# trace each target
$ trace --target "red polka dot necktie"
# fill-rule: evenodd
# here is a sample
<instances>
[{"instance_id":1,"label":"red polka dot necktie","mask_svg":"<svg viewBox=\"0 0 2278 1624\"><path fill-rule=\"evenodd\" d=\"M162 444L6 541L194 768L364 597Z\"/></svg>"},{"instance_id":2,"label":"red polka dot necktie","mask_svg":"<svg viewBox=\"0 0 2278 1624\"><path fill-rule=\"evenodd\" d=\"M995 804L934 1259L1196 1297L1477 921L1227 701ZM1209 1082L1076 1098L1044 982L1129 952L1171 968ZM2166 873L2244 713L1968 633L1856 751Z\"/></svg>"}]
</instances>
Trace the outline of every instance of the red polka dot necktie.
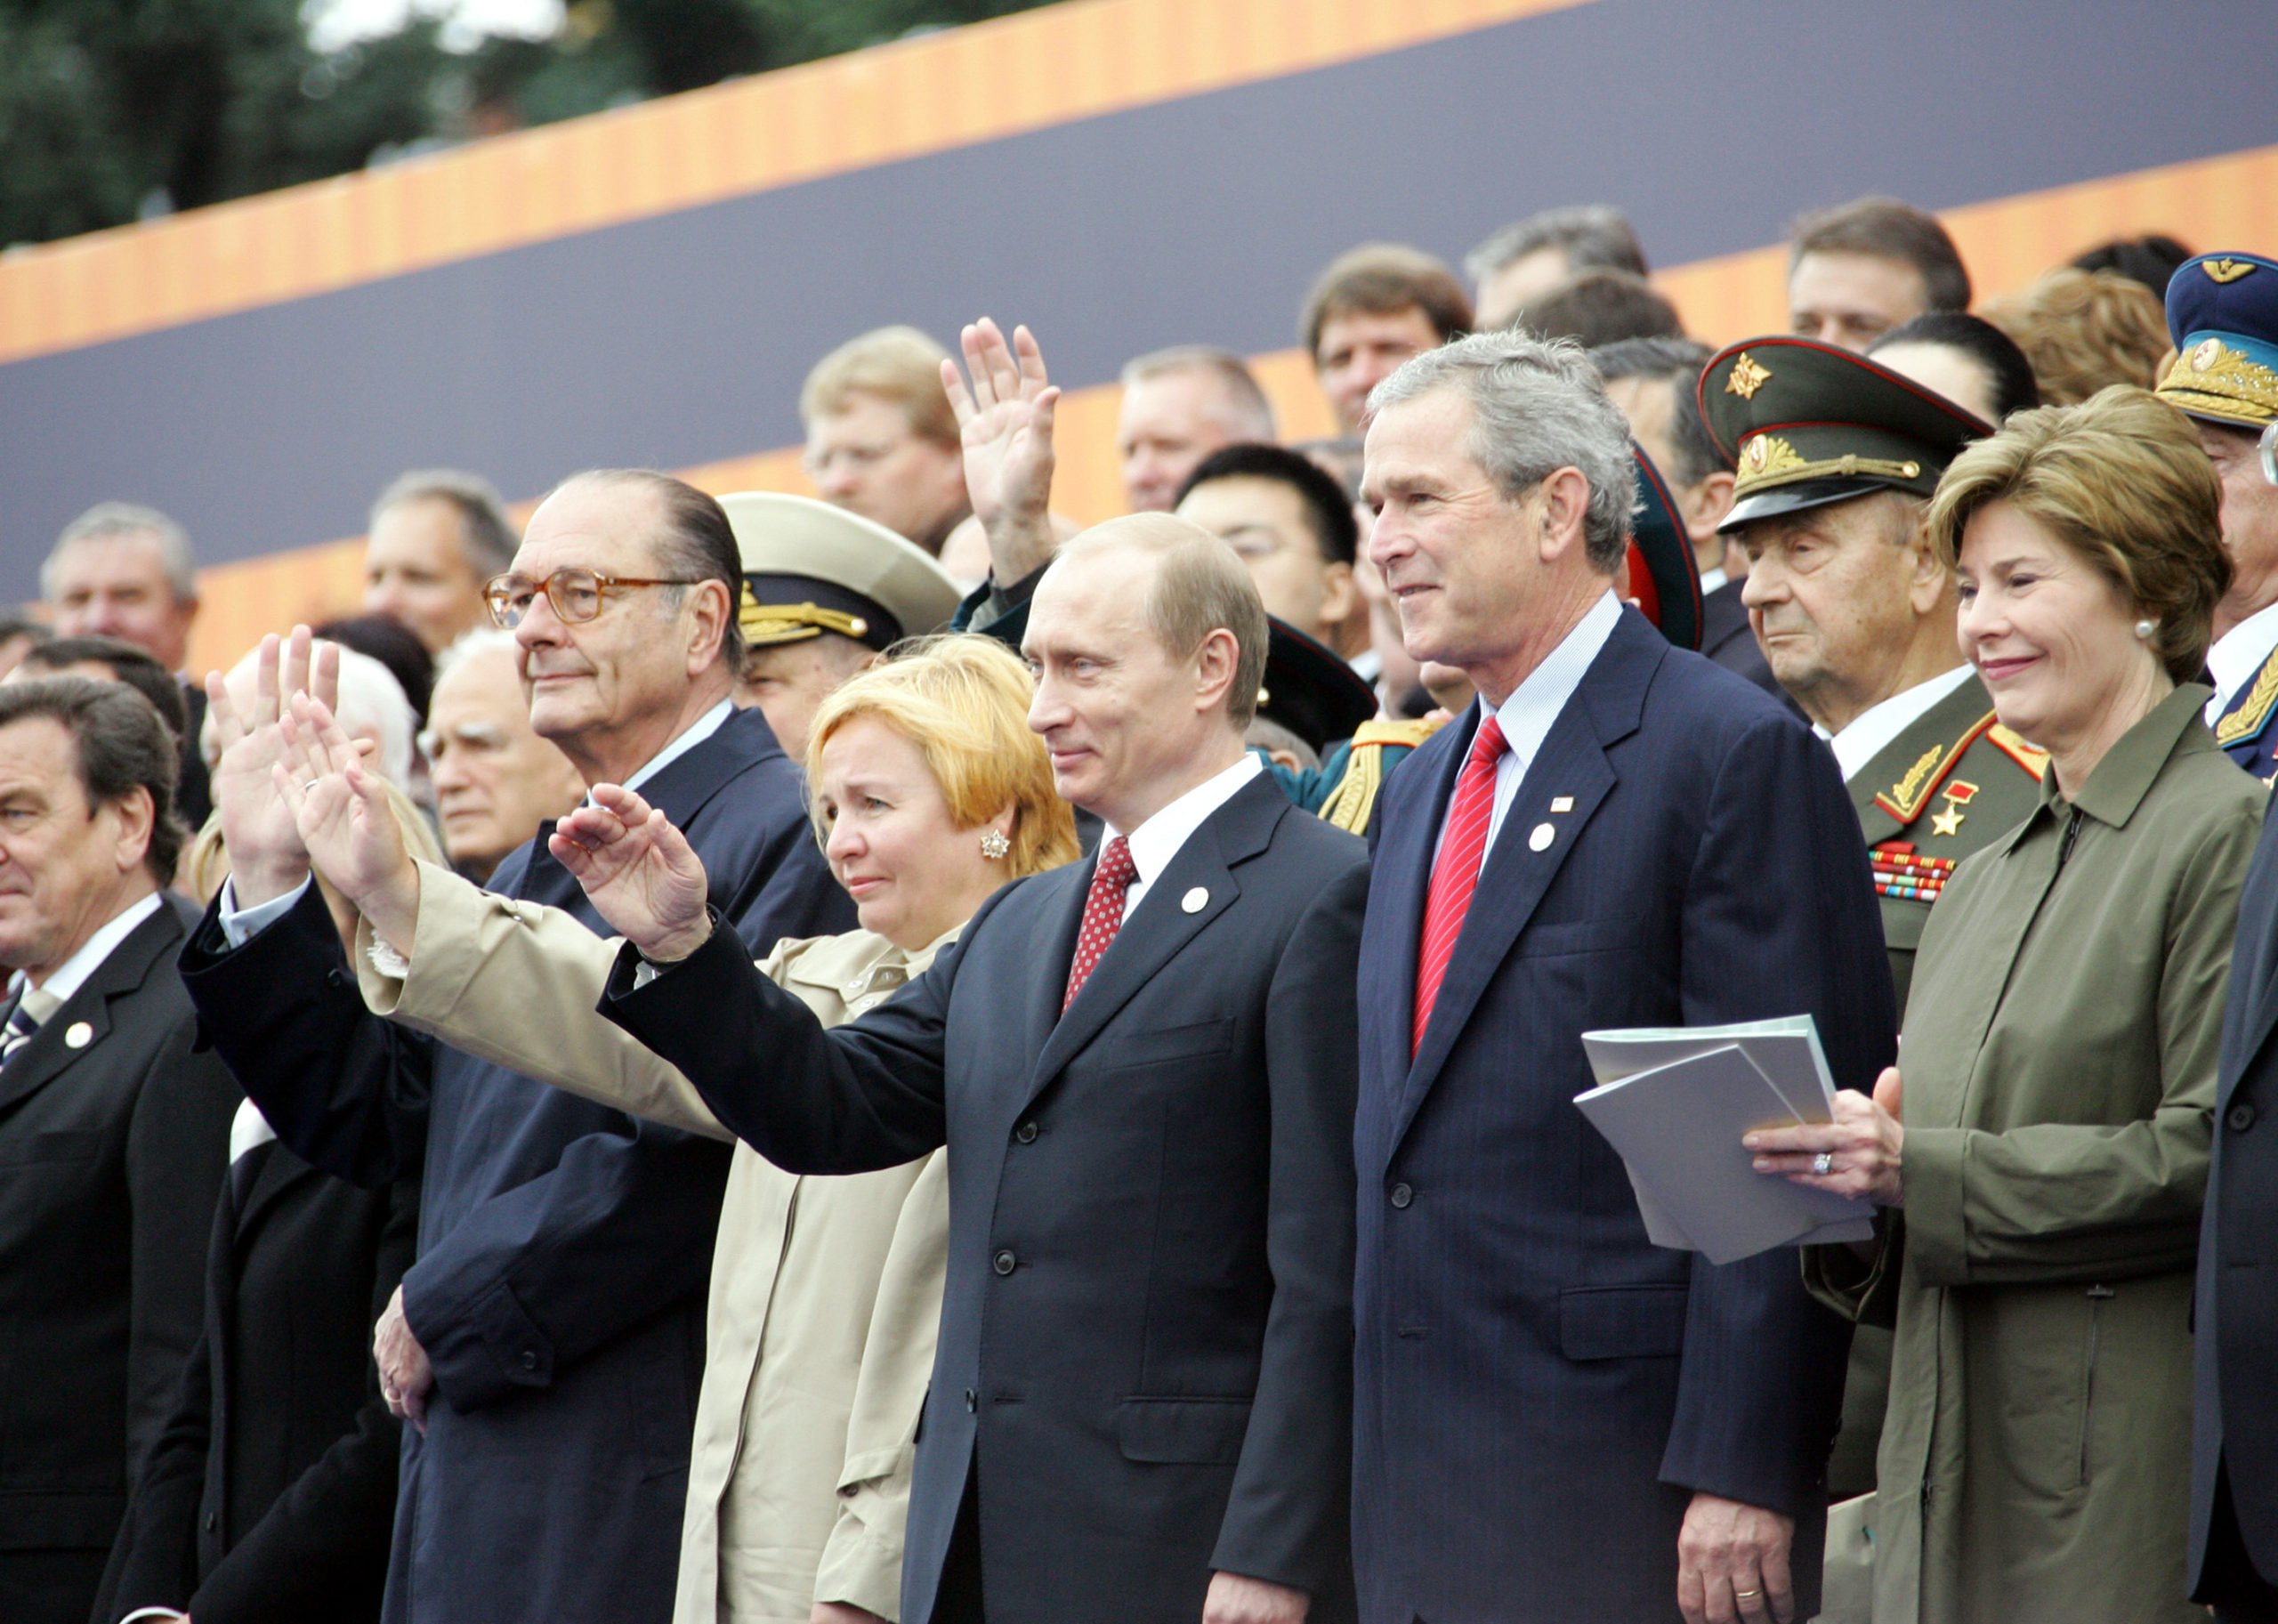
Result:
<instances>
[{"instance_id":1,"label":"red polka dot necktie","mask_svg":"<svg viewBox=\"0 0 2278 1624\"><path fill-rule=\"evenodd\" d=\"M1420 1046L1478 879L1492 813L1498 764L1507 747L1498 717L1490 713L1478 730L1453 792L1444 832L1431 878L1418 963L1411 1049L1412 1056Z\"/></svg>"},{"instance_id":2,"label":"red polka dot necktie","mask_svg":"<svg viewBox=\"0 0 2278 1624\"><path fill-rule=\"evenodd\" d=\"M1102 847L1089 889L1063 1000L1063 1012L1075 998L1119 931L1123 921L1125 893L1136 877L1127 838L1117 835Z\"/></svg>"}]
</instances>

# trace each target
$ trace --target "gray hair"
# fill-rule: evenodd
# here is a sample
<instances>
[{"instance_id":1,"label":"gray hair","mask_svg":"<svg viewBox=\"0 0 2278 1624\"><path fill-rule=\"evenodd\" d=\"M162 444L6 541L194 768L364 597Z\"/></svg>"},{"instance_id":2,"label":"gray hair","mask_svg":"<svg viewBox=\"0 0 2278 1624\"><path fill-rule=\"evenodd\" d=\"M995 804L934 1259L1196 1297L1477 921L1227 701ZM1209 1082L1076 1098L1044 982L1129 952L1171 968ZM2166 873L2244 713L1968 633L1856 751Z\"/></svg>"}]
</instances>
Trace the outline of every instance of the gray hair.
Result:
<instances>
[{"instance_id":1,"label":"gray hair","mask_svg":"<svg viewBox=\"0 0 2278 1624\"><path fill-rule=\"evenodd\" d=\"M79 541L149 532L158 538L166 576L177 603L197 600L196 558L188 534L175 520L154 508L124 502L109 501L96 504L66 526L40 569L43 596L53 602L55 595L54 577L64 551Z\"/></svg>"},{"instance_id":2,"label":"gray hair","mask_svg":"<svg viewBox=\"0 0 2278 1624\"><path fill-rule=\"evenodd\" d=\"M1213 345L1184 344L1157 350L1130 360L1122 369L1119 380L1126 388L1157 377L1181 372L1204 372L1218 380L1233 410L1226 424L1253 440L1272 444L1278 437L1272 407L1245 361L1232 351Z\"/></svg>"},{"instance_id":3,"label":"gray hair","mask_svg":"<svg viewBox=\"0 0 2278 1624\"><path fill-rule=\"evenodd\" d=\"M374 528L389 510L411 501L437 501L451 506L460 520L463 551L467 562L479 578L485 579L509 570L520 540L497 490L480 475L456 470L427 469L407 472L391 483L374 504L368 521Z\"/></svg>"},{"instance_id":4,"label":"gray hair","mask_svg":"<svg viewBox=\"0 0 2278 1624\"><path fill-rule=\"evenodd\" d=\"M1631 534L1630 517L1637 500L1628 423L1583 350L1571 339L1545 340L1523 331L1502 330L1471 335L1412 357L1371 392L1369 409L1376 415L1441 389L1454 389L1474 408L1468 451L1508 500L1519 500L1557 470L1571 466L1584 476L1588 492L1584 519L1584 542L1590 564L1609 576L1620 569Z\"/></svg>"},{"instance_id":5,"label":"gray hair","mask_svg":"<svg viewBox=\"0 0 2278 1624\"><path fill-rule=\"evenodd\" d=\"M1630 378L1666 380L1673 389L1669 438L1678 465L1660 471L1676 486L1690 487L1730 466L1709 434L1699 403L1698 383L1713 353L1707 345L1687 338L1659 336L1626 339L1590 350L1588 358L1606 383Z\"/></svg>"},{"instance_id":6,"label":"gray hair","mask_svg":"<svg viewBox=\"0 0 2278 1624\"><path fill-rule=\"evenodd\" d=\"M1544 210L1495 232L1466 255L1464 267L1476 285L1526 255L1552 246L1564 249L1571 274L1596 267L1627 271L1642 277L1648 273L1648 265L1634 228L1620 209L1606 205L1587 205Z\"/></svg>"},{"instance_id":7,"label":"gray hair","mask_svg":"<svg viewBox=\"0 0 2278 1624\"><path fill-rule=\"evenodd\" d=\"M450 672L471 658L493 650L515 655L520 645L514 633L495 626L479 626L462 634L436 656L435 681L438 685Z\"/></svg>"}]
</instances>

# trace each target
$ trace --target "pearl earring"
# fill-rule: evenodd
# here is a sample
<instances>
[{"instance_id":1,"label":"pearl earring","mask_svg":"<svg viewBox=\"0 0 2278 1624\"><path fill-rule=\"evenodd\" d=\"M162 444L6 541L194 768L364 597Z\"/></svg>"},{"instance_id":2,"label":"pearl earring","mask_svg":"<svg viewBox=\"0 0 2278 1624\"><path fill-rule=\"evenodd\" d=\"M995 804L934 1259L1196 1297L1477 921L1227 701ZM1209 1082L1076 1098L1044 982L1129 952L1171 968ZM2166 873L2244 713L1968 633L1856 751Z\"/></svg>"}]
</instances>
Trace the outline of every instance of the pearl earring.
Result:
<instances>
[{"instance_id":1,"label":"pearl earring","mask_svg":"<svg viewBox=\"0 0 2278 1624\"><path fill-rule=\"evenodd\" d=\"M2148 618L2137 621L2134 626L2135 634L2141 640L2149 640L2157 630L2157 622Z\"/></svg>"},{"instance_id":2,"label":"pearl earring","mask_svg":"<svg viewBox=\"0 0 2278 1624\"><path fill-rule=\"evenodd\" d=\"M1010 849L1009 838L1001 831L993 828L985 832L980 838L980 848L985 859L999 861L1008 855Z\"/></svg>"}]
</instances>

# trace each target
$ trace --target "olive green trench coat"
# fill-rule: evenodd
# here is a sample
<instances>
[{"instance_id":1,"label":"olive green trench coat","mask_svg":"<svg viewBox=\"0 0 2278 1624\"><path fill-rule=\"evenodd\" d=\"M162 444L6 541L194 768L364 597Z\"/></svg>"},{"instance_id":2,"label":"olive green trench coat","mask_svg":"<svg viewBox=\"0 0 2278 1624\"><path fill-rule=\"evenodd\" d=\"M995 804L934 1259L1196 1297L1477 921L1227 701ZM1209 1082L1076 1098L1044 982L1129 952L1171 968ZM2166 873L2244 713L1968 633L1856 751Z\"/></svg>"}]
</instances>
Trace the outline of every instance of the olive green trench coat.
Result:
<instances>
[{"instance_id":1,"label":"olive green trench coat","mask_svg":"<svg viewBox=\"0 0 2278 1624\"><path fill-rule=\"evenodd\" d=\"M1876 1624L2084 1624L2204 1620L2185 1597L2193 1384L2188 1314L2215 1097L2218 1038L2240 886L2259 832L2266 791L2217 749L2199 715L2208 690L2186 684L2121 737L2068 805L2048 774L2038 809L2010 836L1966 860L1926 925L1902 1041L1904 1209L1887 1215L1871 1269L1847 1248L1807 1248L1805 1274L1825 1301L1897 1332L1872 1524Z\"/></svg>"}]
</instances>

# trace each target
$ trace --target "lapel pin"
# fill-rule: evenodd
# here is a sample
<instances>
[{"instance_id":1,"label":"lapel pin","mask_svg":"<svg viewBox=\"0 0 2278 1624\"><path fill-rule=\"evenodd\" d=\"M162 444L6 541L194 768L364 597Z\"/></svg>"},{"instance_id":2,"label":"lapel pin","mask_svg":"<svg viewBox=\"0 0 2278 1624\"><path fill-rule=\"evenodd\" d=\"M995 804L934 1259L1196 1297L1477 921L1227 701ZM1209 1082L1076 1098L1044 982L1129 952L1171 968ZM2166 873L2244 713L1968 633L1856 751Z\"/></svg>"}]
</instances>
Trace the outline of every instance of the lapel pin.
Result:
<instances>
[{"instance_id":1,"label":"lapel pin","mask_svg":"<svg viewBox=\"0 0 2278 1624\"><path fill-rule=\"evenodd\" d=\"M68 1047L75 1050L85 1047L92 1040L93 1035L91 1024L83 1021L72 1023L65 1031L64 1040Z\"/></svg>"},{"instance_id":2,"label":"lapel pin","mask_svg":"<svg viewBox=\"0 0 2278 1624\"><path fill-rule=\"evenodd\" d=\"M1552 799L1548 810L1553 813L1561 813L1571 812L1573 808L1573 798L1570 796L1559 796Z\"/></svg>"},{"instance_id":3,"label":"lapel pin","mask_svg":"<svg viewBox=\"0 0 2278 1624\"><path fill-rule=\"evenodd\" d=\"M1209 893L1205 887L1197 886L1186 891L1182 899L1182 909L1190 914L1199 913L1209 901Z\"/></svg>"},{"instance_id":4,"label":"lapel pin","mask_svg":"<svg viewBox=\"0 0 2278 1624\"><path fill-rule=\"evenodd\" d=\"M1531 831L1529 839L1530 849L1538 852L1547 850L1553 843L1555 834L1554 826L1546 822L1537 825Z\"/></svg>"}]
</instances>

